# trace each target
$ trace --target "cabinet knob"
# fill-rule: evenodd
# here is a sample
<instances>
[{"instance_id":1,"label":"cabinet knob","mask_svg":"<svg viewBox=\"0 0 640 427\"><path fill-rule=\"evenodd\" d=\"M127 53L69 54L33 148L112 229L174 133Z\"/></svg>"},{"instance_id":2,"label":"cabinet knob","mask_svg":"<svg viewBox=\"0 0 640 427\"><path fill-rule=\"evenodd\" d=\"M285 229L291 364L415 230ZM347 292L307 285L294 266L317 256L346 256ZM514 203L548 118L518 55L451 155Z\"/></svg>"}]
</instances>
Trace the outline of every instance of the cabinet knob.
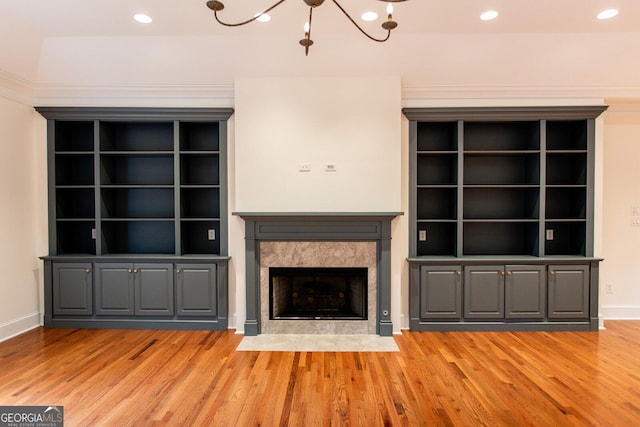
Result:
<instances>
[{"instance_id":1,"label":"cabinet knob","mask_svg":"<svg viewBox=\"0 0 640 427\"><path fill-rule=\"evenodd\" d=\"M507 276L511 276L512 273L509 271L508 273L507 271Z\"/></svg>"},{"instance_id":2,"label":"cabinet knob","mask_svg":"<svg viewBox=\"0 0 640 427\"><path fill-rule=\"evenodd\" d=\"M181 269L177 269L176 272L178 274L182 273L182 270Z\"/></svg>"},{"instance_id":3,"label":"cabinet knob","mask_svg":"<svg viewBox=\"0 0 640 427\"><path fill-rule=\"evenodd\" d=\"M505 272L503 271L500 273L503 278L505 276Z\"/></svg>"},{"instance_id":4,"label":"cabinet knob","mask_svg":"<svg viewBox=\"0 0 640 427\"><path fill-rule=\"evenodd\" d=\"M461 275L461 271L458 271L457 274L458 277L462 276Z\"/></svg>"},{"instance_id":5,"label":"cabinet knob","mask_svg":"<svg viewBox=\"0 0 640 427\"><path fill-rule=\"evenodd\" d=\"M134 272L133 269L128 269L128 273L130 273L130 274Z\"/></svg>"},{"instance_id":6,"label":"cabinet knob","mask_svg":"<svg viewBox=\"0 0 640 427\"><path fill-rule=\"evenodd\" d=\"M85 273L91 273L91 269L90 268L86 268L88 269L85 269Z\"/></svg>"},{"instance_id":7,"label":"cabinet knob","mask_svg":"<svg viewBox=\"0 0 640 427\"><path fill-rule=\"evenodd\" d=\"M137 274L138 272L137 268L136 270L135 268L133 271L134 274Z\"/></svg>"},{"instance_id":8,"label":"cabinet knob","mask_svg":"<svg viewBox=\"0 0 640 427\"><path fill-rule=\"evenodd\" d=\"M552 276L556 275L555 274L555 272L554 271L550 271L549 275L550 274Z\"/></svg>"}]
</instances>

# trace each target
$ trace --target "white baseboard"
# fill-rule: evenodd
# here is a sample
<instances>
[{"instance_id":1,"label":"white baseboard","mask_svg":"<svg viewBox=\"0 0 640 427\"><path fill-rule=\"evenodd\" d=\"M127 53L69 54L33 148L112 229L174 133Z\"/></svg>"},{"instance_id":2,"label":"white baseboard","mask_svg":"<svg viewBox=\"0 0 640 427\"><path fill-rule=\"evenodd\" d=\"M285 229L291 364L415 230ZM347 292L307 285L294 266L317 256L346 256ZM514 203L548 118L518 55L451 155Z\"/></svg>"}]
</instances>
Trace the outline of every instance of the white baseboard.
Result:
<instances>
[{"instance_id":1,"label":"white baseboard","mask_svg":"<svg viewBox=\"0 0 640 427\"><path fill-rule=\"evenodd\" d=\"M7 340L28 331L37 327L41 326L41 318L40 313L33 313L26 316L0 325L0 342Z\"/></svg>"},{"instance_id":2,"label":"white baseboard","mask_svg":"<svg viewBox=\"0 0 640 427\"><path fill-rule=\"evenodd\" d=\"M607 305L602 305L600 308L600 312L601 316L606 320L640 320L640 306Z\"/></svg>"},{"instance_id":3,"label":"white baseboard","mask_svg":"<svg viewBox=\"0 0 640 427\"><path fill-rule=\"evenodd\" d=\"M393 332L396 333L402 333L399 331L404 330L409 330L410 328L409 320L409 316L401 313L400 317L400 321L399 328L394 328L398 330Z\"/></svg>"}]
</instances>

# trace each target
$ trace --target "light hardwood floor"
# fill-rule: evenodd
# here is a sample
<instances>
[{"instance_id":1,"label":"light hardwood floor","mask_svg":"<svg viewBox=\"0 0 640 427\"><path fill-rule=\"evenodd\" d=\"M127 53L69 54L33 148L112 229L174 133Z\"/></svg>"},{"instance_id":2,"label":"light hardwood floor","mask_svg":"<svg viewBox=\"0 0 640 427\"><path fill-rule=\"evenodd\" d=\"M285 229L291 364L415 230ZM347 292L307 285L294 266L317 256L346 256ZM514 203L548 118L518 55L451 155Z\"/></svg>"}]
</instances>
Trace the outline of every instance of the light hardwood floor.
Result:
<instances>
[{"instance_id":1,"label":"light hardwood floor","mask_svg":"<svg viewBox=\"0 0 640 427\"><path fill-rule=\"evenodd\" d=\"M395 337L401 352L384 353L236 352L242 337L231 332L190 331L148 331L49 329L39 328L0 344L0 405L64 405L66 426L254 426L288 425L292 426L331 425L371 426L383 425L528 426L640 426L640 321L609 321L602 332L506 333L418 333L406 331Z\"/></svg>"}]
</instances>

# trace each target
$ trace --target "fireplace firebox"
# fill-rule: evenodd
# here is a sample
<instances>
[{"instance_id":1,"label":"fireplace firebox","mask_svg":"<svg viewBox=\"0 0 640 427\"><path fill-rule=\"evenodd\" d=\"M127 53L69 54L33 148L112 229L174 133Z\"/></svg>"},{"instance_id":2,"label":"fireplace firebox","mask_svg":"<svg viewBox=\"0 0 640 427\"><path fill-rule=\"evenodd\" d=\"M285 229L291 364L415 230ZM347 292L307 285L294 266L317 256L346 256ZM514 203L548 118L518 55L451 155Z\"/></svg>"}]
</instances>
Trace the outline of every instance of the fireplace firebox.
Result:
<instances>
[{"instance_id":1,"label":"fireplace firebox","mask_svg":"<svg viewBox=\"0 0 640 427\"><path fill-rule=\"evenodd\" d=\"M367 268L328 268L281 267L269 269L270 319L275 320L293 319L298 320L306 319L321 320L367 320L367 294L368 272Z\"/></svg>"}]
</instances>

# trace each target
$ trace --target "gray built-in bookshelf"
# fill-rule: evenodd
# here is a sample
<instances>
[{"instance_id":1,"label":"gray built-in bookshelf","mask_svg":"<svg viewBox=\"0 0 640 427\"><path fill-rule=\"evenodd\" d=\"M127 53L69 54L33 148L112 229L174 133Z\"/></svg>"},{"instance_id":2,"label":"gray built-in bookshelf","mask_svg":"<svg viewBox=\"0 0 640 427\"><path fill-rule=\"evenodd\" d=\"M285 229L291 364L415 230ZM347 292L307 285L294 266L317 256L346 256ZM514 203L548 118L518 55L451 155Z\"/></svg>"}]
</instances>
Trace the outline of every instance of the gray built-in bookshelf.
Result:
<instances>
[{"instance_id":1,"label":"gray built-in bookshelf","mask_svg":"<svg viewBox=\"0 0 640 427\"><path fill-rule=\"evenodd\" d=\"M226 329L227 212L226 157L227 121L233 111L229 109L203 108L74 108L40 107L36 109L48 120L49 227L49 253L45 260L45 324L49 326L217 328ZM161 284L155 290L151 280Z\"/></svg>"},{"instance_id":2,"label":"gray built-in bookshelf","mask_svg":"<svg viewBox=\"0 0 640 427\"><path fill-rule=\"evenodd\" d=\"M410 122L410 228L411 302L411 327L416 330L597 329L597 286L598 260L593 258L595 118L607 107L587 107L515 108L415 108L403 110ZM532 270L528 276L536 278L527 282L515 280L528 275L513 273L523 268ZM569 279L558 284L561 277Z\"/></svg>"}]
</instances>

